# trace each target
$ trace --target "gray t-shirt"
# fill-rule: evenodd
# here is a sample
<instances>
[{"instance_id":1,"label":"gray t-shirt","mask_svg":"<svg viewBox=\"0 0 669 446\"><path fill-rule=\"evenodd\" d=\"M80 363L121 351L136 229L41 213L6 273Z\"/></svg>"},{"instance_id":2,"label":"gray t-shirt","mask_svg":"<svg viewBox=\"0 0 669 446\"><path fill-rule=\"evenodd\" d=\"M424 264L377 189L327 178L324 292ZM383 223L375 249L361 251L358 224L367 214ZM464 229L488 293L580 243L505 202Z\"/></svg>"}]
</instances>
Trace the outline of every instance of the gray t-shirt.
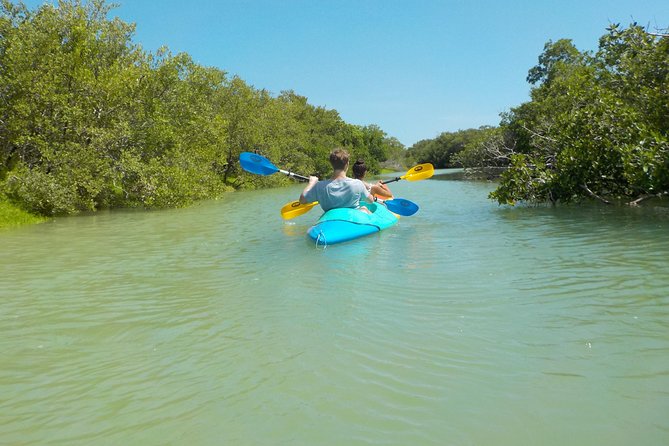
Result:
<instances>
[{"instance_id":1,"label":"gray t-shirt","mask_svg":"<svg viewBox=\"0 0 669 446\"><path fill-rule=\"evenodd\" d=\"M344 179L330 180L323 180L316 183L312 189L307 192L304 196L307 202L318 201L323 210L327 211L334 208L357 208L361 199L368 194L366 187L360 180L349 178Z\"/></svg>"}]
</instances>

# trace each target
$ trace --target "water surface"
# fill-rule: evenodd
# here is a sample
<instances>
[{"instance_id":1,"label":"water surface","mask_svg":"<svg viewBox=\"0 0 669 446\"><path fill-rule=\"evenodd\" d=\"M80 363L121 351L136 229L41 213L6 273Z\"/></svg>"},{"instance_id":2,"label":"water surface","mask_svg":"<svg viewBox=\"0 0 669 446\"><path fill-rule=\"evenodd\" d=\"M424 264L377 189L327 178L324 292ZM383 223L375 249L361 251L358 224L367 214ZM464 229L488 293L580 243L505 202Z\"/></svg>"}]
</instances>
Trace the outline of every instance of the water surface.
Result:
<instances>
[{"instance_id":1,"label":"water surface","mask_svg":"<svg viewBox=\"0 0 669 446\"><path fill-rule=\"evenodd\" d=\"M186 209L154 212L114 212L56 220L49 223L0 233L0 444L81 444L416 445L619 444L669 444L669 211L652 205L637 209L598 206L503 208L485 198L492 184L435 180L395 183L394 194L417 202L422 210L380 234L322 250L308 241L303 233L318 216L317 209L284 224L278 210L299 194L299 186L278 190L236 193Z\"/></svg>"}]
</instances>

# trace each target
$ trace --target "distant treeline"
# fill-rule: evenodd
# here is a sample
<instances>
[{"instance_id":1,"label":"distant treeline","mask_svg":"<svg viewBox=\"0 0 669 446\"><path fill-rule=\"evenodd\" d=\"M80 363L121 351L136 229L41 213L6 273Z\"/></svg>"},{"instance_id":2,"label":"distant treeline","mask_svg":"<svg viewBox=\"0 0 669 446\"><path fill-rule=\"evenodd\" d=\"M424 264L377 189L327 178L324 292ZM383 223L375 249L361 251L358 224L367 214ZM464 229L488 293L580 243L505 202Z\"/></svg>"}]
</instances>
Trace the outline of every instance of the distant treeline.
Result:
<instances>
[{"instance_id":1,"label":"distant treeline","mask_svg":"<svg viewBox=\"0 0 669 446\"><path fill-rule=\"evenodd\" d=\"M90 1L60 0L57 6L46 4L34 10L7 0L0 1L0 198L8 199L25 209L44 215L64 214L115 207L172 207L219 196L227 190L270 186L290 181L281 175L262 177L242 173L237 159L241 151L258 151L282 168L305 174L325 175L330 169L326 156L333 147L344 146L356 157L364 157L373 172L387 159L403 164L405 152L403 145L375 125L359 126L345 123L336 111L310 105L306 98L288 90L277 95L251 87L238 77L230 77L221 69L197 65L187 53L173 54L165 48L151 54L132 41L135 25L108 18L111 7L103 0Z\"/></svg>"},{"instance_id":2,"label":"distant treeline","mask_svg":"<svg viewBox=\"0 0 669 446\"><path fill-rule=\"evenodd\" d=\"M627 29L612 24L600 39L597 52L579 52L568 38L546 43L537 65L529 70L527 81L532 85L531 100L503 114L499 127L487 127L442 134L438 138L419 142L408 150L409 155L418 162L431 162L440 167L459 165L481 173L503 169L500 185L490 196L503 204L512 204L517 201L542 202L567 202L586 197L597 199L607 203L620 202L635 204L647 198L667 195L669 191L669 34L653 33L633 23Z\"/></svg>"}]
</instances>

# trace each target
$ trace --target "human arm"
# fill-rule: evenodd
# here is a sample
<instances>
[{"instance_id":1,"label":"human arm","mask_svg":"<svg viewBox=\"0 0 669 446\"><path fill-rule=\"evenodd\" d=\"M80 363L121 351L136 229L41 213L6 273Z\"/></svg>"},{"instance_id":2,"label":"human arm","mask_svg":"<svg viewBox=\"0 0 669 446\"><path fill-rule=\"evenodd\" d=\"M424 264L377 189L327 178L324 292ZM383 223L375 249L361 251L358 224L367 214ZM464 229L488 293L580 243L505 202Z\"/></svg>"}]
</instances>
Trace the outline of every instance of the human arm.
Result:
<instances>
[{"instance_id":1,"label":"human arm","mask_svg":"<svg viewBox=\"0 0 669 446\"><path fill-rule=\"evenodd\" d=\"M375 201L375 199L371 192L371 185L363 180L357 179L356 180L361 187L362 188L358 189L360 196L360 200L366 202L371 203Z\"/></svg>"},{"instance_id":2,"label":"human arm","mask_svg":"<svg viewBox=\"0 0 669 446\"><path fill-rule=\"evenodd\" d=\"M377 183L371 186L371 192L372 194L380 197L386 199L390 199L394 196L390 190L387 185L385 185L382 181L378 181Z\"/></svg>"},{"instance_id":3,"label":"human arm","mask_svg":"<svg viewBox=\"0 0 669 446\"><path fill-rule=\"evenodd\" d=\"M372 203L376 201L375 197L368 191L365 188L365 193L363 194L361 198L365 201L369 203Z\"/></svg>"},{"instance_id":4,"label":"human arm","mask_svg":"<svg viewBox=\"0 0 669 446\"><path fill-rule=\"evenodd\" d=\"M309 181L307 185L300 196L299 201L302 204L307 204L312 202L316 200L309 200L307 197L309 193L318 182L318 177L314 176L310 176Z\"/></svg>"}]
</instances>

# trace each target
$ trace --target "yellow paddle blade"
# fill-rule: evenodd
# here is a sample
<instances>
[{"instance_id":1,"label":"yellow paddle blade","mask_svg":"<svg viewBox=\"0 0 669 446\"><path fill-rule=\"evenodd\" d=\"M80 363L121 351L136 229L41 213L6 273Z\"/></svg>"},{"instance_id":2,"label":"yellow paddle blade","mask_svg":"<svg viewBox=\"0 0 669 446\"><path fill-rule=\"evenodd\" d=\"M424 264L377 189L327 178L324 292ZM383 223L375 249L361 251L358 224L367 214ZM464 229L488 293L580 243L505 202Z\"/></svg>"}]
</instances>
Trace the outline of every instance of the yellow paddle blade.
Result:
<instances>
[{"instance_id":1,"label":"yellow paddle blade","mask_svg":"<svg viewBox=\"0 0 669 446\"><path fill-rule=\"evenodd\" d=\"M432 164L428 163L424 163L415 166L408 171L404 176L400 177L401 179L405 179L409 181L416 181L420 180L427 179L433 176L434 172L434 168Z\"/></svg>"},{"instance_id":2,"label":"yellow paddle blade","mask_svg":"<svg viewBox=\"0 0 669 446\"><path fill-rule=\"evenodd\" d=\"M302 204L298 201L293 201L283 206L281 210L281 215L284 220L288 220L294 218L298 216L306 213L312 209L318 202L314 202L306 204Z\"/></svg>"}]
</instances>

